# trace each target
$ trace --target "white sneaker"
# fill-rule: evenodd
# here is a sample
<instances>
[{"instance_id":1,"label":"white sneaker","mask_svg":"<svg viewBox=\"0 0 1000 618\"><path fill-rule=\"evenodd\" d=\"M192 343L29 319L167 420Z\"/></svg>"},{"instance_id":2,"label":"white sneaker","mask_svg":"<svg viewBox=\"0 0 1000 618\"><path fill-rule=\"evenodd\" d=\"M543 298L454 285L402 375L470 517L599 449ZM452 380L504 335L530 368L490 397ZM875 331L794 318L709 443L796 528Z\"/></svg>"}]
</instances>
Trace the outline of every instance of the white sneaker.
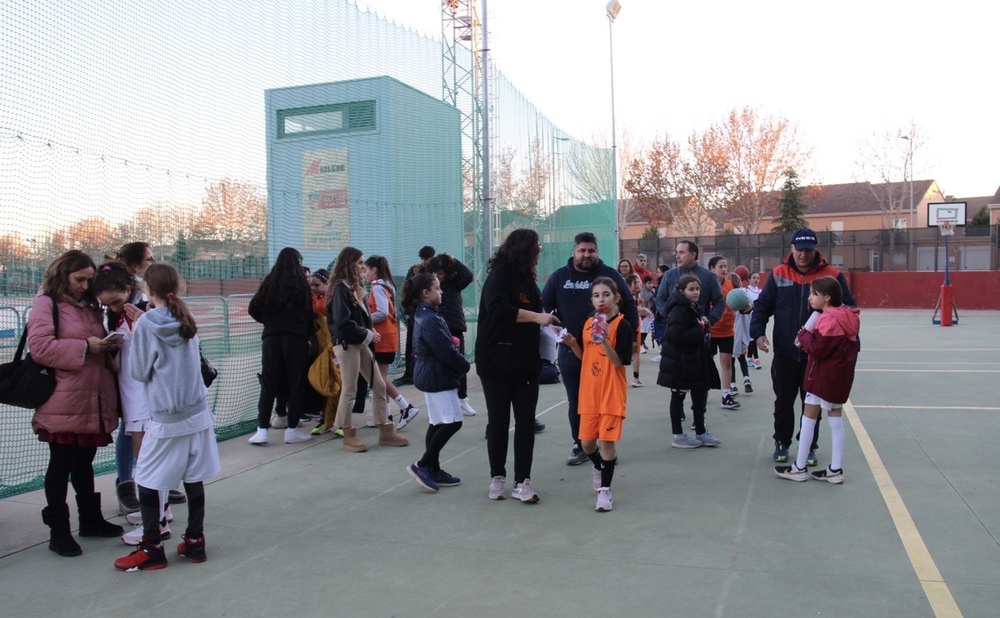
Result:
<instances>
[{"instance_id":1,"label":"white sneaker","mask_svg":"<svg viewBox=\"0 0 1000 618\"><path fill-rule=\"evenodd\" d=\"M595 510L599 512L610 512L613 508L613 500L610 488L603 487L598 490L598 495L596 503Z\"/></svg>"},{"instance_id":2,"label":"white sneaker","mask_svg":"<svg viewBox=\"0 0 1000 618\"><path fill-rule=\"evenodd\" d=\"M300 427L295 428L289 428L285 430L284 441L287 444L299 443L309 441L312 439L311 433L305 431Z\"/></svg>"},{"instance_id":3,"label":"white sneaker","mask_svg":"<svg viewBox=\"0 0 1000 618\"><path fill-rule=\"evenodd\" d=\"M125 544L135 546L139 545L143 538L144 532L144 527L140 524L130 531L123 534L121 538ZM161 541L164 540L169 539L171 535L170 526L165 524L160 526L160 531Z\"/></svg>"},{"instance_id":4,"label":"white sneaker","mask_svg":"<svg viewBox=\"0 0 1000 618\"><path fill-rule=\"evenodd\" d=\"M636 388L645 386L645 385L640 379L636 378L631 385L632 387Z\"/></svg>"},{"instance_id":5,"label":"white sneaker","mask_svg":"<svg viewBox=\"0 0 1000 618\"><path fill-rule=\"evenodd\" d=\"M662 355L658 354L656 355L650 359L650 362L659 363L661 360L661 356Z\"/></svg>"},{"instance_id":6,"label":"white sneaker","mask_svg":"<svg viewBox=\"0 0 1000 618\"><path fill-rule=\"evenodd\" d=\"M505 499L505 477L497 476L491 479L489 491L489 499L494 500L501 500Z\"/></svg>"},{"instance_id":7,"label":"white sneaker","mask_svg":"<svg viewBox=\"0 0 1000 618\"><path fill-rule=\"evenodd\" d=\"M460 400L462 412L464 416L476 416L476 411L472 407L470 403L468 397Z\"/></svg>"},{"instance_id":8,"label":"white sneaker","mask_svg":"<svg viewBox=\"0 0 1000 618\"><path fill-rule=\"evenodd\" d=\"M141 512L137 512L126 515L126 519L130 524L137 525L142 525L142 519ZM168 505L165 510L164 515L165 518L168 523L173 521L173 517L171 507Z\"/></svg>"},{"instance_id":9,"label":"white sneaker","mask_svg":"<svg viewBox=\"0 0 1000 618\"><path fill-rule=\"evenodd\" d=\"M514 488L511 494L512 498L519 500L525 503L535 503L539 502L539 497L532 488L530 478L525 478L522 483L515 483Z\"/></svg>"},{"instance_id":10,"label":"white sneaker","mask_svg":"<svg viewBox=\"0 0 1000 618\"><path fill-rule=\"evenodd\" d=\"M258 428L253 436L250 436L249 443L253 445L266 445L268 442L268 430L264 428Z\"/></svg>"},{"instance_id":11,"label":"white sneaker","mask_svg":"<svg viewBox=\"0 0 1000 618\"><path fill-rule=\"evenodd\" d=\"M275 413L272 413L270 421L271 428L280 429L287 428L288 426L287 416L280 416Z\"/></svg>"}]
</instances>

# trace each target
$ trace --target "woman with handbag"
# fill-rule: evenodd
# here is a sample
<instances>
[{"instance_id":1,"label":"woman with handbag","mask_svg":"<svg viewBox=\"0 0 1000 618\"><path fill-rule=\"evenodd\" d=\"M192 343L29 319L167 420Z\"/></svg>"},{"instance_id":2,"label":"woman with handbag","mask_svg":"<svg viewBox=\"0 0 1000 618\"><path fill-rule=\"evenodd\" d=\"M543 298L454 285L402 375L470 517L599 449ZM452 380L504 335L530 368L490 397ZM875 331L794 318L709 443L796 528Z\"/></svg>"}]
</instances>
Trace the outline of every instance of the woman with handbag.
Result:
<instances>
[{"instance_id":1,"label":"woman with handbag","mask_svg":"<svg viewBox=\"0 0 1000 618\"><path fill-rule=\"evenodd\" d=\"M112 432L118 427L117 398L110 352L120 346L120 340L108 340L98 302L91 288L96 270L93 260L81 251L71 250L58 257L47 267L43 285L31 307L27 324L28 342L34 361L55 370L56 386L50 398L37 408L32 419L32 427L39 440L48 443L50 454L44 485L47 506L42 511L43 521L51 528L49 549L63 556L77 556L83 552L70 532L69 509L66 500L70 481L75 489L80 522L79 535L86 537L117 537L123 533L122 527L105 521L101 509L101 495L95 492L93 462L98 447L112 444ZM53 321L53 302L56 306L58 325Z\"/></svg>"}]
</instances>

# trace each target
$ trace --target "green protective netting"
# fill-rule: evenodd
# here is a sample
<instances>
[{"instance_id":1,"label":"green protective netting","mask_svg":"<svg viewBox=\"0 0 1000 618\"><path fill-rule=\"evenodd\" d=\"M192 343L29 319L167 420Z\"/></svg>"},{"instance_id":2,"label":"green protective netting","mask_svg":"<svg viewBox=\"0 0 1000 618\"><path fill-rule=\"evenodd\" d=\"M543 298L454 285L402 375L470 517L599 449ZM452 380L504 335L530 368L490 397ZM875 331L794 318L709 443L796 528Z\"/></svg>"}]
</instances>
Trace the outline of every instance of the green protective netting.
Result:
<instances>
[{"instance_id":1,"label":"green protective netting","mask_svg":"<svg viewBox=\"0 0 1000 618\"><path fill-rule=\"evenodd\" d=\"M345 0L303 0L280 4L222 0L156 0L140 3L4 1L0 13L0 239L0 362L9 361L20 335L26 311L50 261L68 248L84 250L99 262L126 242L149 241L157 258L175 264L187 282L187 294L200 325L205 352L221 373L209 393L220 440L246 433L255 423L260 327L245 314L248 300L282 246L299 247L311 269L326 268L346 243L387 257L398 283L425 243L459 257L478 275L463 295L470 324L466 350L474 350L475 315L488 252L517 226L537 229L545 248L539 268L539 284L571 255L573 236L583 229L597 233L606 257L613 254L614 231L609 150L570 137L536 109L495 66L488 71L494 237L486 239L482 206L481 117L476 114L479 85L471 49L399 26ZM49 455L29 427L31 411L0 406L0 498L39 488ZM96 466L99 473L113 472L113 447L99 450ZM345 174L339 179L316 179L311 172ZM319 116L295 116L309 106L319 107ZM428 10L441 11L441 3L428 3Z\"/></svg>"}]
</instances>

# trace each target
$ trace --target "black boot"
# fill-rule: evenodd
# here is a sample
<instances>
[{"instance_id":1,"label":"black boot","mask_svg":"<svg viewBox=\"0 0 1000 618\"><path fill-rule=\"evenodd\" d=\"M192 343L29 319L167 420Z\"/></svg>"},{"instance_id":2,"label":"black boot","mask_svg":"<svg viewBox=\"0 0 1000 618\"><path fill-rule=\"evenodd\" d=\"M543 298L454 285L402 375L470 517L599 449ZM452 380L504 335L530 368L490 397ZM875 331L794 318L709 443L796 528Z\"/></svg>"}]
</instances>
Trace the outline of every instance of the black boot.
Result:
<instances>
[{"instance_id":1,"label":"black boot","mask_svg":"<svg viewBox=\"0 0 1000 618\"><path fill-rule=\"evenodd\" d=\"M79 535L83 537L101 537L110 538L122 535L124 531L121 526L105 521L101 509L101 493L95 493L88 495L76 495L80 522Z\"/></svg>"},{"instance_id":2,"label":"black boot","mask_svg":"<svg viewBox=\"0 0 1000 618\"><path fill-rule=\"evenodd\" d=\"M69 557L82 555L82 549L73 537L70 531L69 510L67 504L54 507L47 507L42 510L42 521L50 527L50 538L49 549L59 555Z\"/></svg>"}]
</instances>

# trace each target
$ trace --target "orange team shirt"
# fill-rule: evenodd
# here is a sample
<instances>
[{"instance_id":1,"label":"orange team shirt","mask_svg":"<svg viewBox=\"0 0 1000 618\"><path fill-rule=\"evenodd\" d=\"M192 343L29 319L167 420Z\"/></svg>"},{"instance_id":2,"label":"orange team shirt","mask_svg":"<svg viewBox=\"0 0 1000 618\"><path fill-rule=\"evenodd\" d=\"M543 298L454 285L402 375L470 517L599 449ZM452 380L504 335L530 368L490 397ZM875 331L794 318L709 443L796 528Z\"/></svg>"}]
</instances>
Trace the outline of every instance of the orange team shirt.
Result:
<instances>
[{"instance_id":1,"label":"orange team shirt","mask_svg":"<svg viewBox=\"0 0 1000 618\"><path fill-rule=\"evenodd\" d=\"M585 324L583 334L583 353L578 402L578 414L598 414L625 417L627 402L627 382L625 366L630 364L633 344L633 329L620 313L610 320L607 340L609 344L617 353L622 363L621 367L615 367L604 352L602 344L593 342L593 318L588 318Z\"/></svg>"},{"instance_id":2,"label":"orange team shirt","mask_svg":"<svg viewBox=\"0 0 1000 618\"><path fill-rule=\"evenodd\" d=\"M725 303L728 293L736 286L726 277L721 284L723 300L725 307L722 317L715 324L711 326L710 332L712 337L719 338L734 337L735 331L735 312Z\"/></svg>"}]
</instances>

